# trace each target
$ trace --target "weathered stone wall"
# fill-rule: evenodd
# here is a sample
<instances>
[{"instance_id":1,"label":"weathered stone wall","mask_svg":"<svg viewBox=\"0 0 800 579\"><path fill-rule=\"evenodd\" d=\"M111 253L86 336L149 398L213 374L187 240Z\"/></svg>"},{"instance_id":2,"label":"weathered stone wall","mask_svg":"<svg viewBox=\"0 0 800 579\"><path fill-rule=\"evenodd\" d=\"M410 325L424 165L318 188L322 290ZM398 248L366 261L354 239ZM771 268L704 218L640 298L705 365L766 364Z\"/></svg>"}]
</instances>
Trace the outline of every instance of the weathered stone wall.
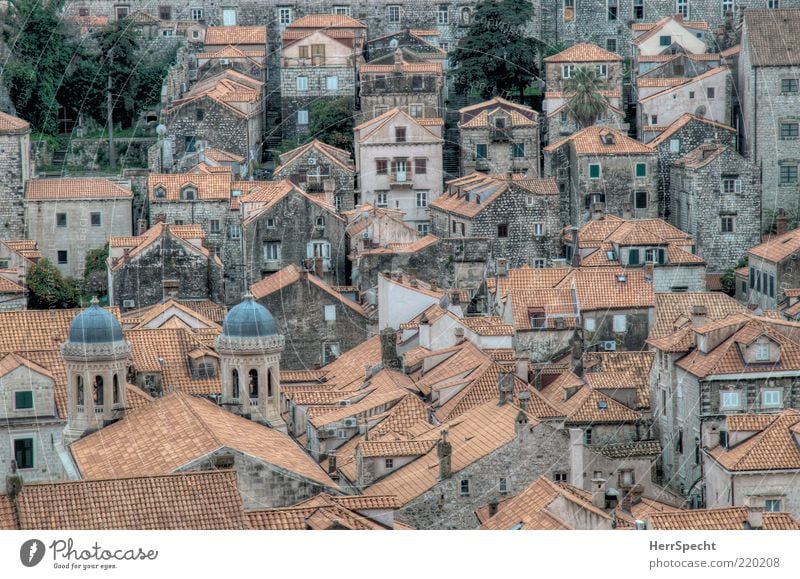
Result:
<instances>
[{"instance_id":1,"label":"weathered stone wall","mask_svg":"<svg viewBox=\"0 0 800 579\"><path fill-rule=\"evenodd\" d=\"M21 134L0 134L0 239L18 239L24 236L24 216L23 197L25 180L31 177L30 130Z\"/></svg>"},{"instance_id":2,"label":"weathered stone wall","mask_svg":"<svg viewBox=\"0 0 800 579\"><path fill-rule=\"evenodd\" d=\"M108 139L69 139L65 161L66 165L96 170L103 164L108 164ZM118 163L124 167L147 167L148 149L157 142L157 138L143 138L115 138L114 140Z\"/></svg>"},{"instance_id":3,"label":"weathered stone wall","mask_svg":"<svg viewBox=\"0 0 800 579\"><path fill-rule=\"evenodd\" d=\"M258 301L272 313L276 320L281 333L285 336L286 344L281 359L281 369L309 369L323 365L323 344L337 344L341 354L362 343L372 335L368 330L368 323L365 316L342 304L340 300L310 283L304 275L300 280L272 294L262 297ZM335 310L335 321L325 321L325 306L333 306Z\"/></svg>"},{"instance_id":4,"label":"weathered stone wall","mask_svg":"<svg viewBox=\"0 0 800 579\"><path fill-rule=\"evenodd\" d=\"M287 164L283 165L273 175L273 179L288 179L303 186L303 183L307 183L307 177L309 173L314 174L318 171L327 174L323 179L333 179L335 184L332 195L332 203L341 211L347 211L354 208L354 188L355 172L354 168L348 171L312 148L307 151L291 159ZM311 185L306 184L304 188L308 193L318 193ZM314 164L309 163L309 158L314 158Z\"/></svg>"},{"instance_id":5,"label":"weathered stone wall","mask_svg":"<svg viewBox=\"0 0 800 579\"><path fill-rule=\"evenodd\" d=\"M532 429L527 424L514 440L458 472L453 473L451 477L440 481L431 489L411 501L396 512L396 519L409 524L418 529L476 529L480 525L473 511L493 501L499 501L522 491L541 475L551 477L554 470L562 470L561 465L567 464L568 451L568 436L566 431L556 429L548 424L544 423ZM500 478L506 478L509 494L501 494L499 490ZM461 494L461 480L469 480L469 493L466 497Z\"/></svg>"},{"instance_id":6,"label":"weathered stone wall","mask_svg":"<svg viewBox=\"0 0 800 579\"><path fill-rule=\"evenodd\" d=\"M349 66L302 66L282 67L280 73L281 115L281 130L284 139L300 137L306 134L313 121L311 108L314 103L325 100L347 99L355 110L356 78L355 65ZM309 125L299 125L297 121L297 113L300 109L308 111ZM308 90L302 91L297 90L297 76L307 77ZM337 77L337 91L327 91L327 79L330 75Z\"/></svg>"},{"instance_id":7,"label":"weathered stone wall","mask_svg":"<svg viewBox=\"0 0 800 579\"><path fill-rule=\"evenodd\" d=\"M442 76L429 74L423 75L404 74L400 72L378 74L384 78L384 87L379 87L375 81L376 74L360 74L360 110L359 123L369 120L390 109L399 107L411 115L410 105L422 105L422 113L417 115L424 118L440 117L444 116L442 96ZM414 75L420 77L418 88L414 88L413 80Z\"/></svg>"},{"instance_id":8,"label":"weathered stone wall","mask_svg":"<svg viewBox=\"0 0 800 579\"><path fill-rule=\"evenodd\" d=\"M461 161L463 174L477 170L503 174L512 173L526 173L531 177L539 176L539 125L508 128L504 129L510 138L501 140L492 139L493 128L488 127L460 129L460 145L462 153ZM487 157L483 159L477 159L476 144L487 144ZM524 157L513 157L514 144L520 144L524 146Z\"/></svg>"},{"instance_id":9,"label":"weathered stone wall","mask_svg":"<svg viewBox=\"0 0 800 579\"><path fill-rule=\"evenodd\" d=\"M57 445L61 444L64 422L57 420L48 421L40 419L28 423L16 424L12 427L4 426L0 432L0 485L0 493L6 493L7 476L11 473L10 469L11 461L15 459L14 448L14 440L32 438L34 442L33 455L34 465L33 469L21 469L16 472L22 477L24 483L56 481L65 479L66 475L62 462L57 450Z\"/></svg>"},{"instance_id":10,"label":"weathered stone wall","mask_svg":"<svg viewBox=\"0 0 800 579\"><path fill-rule=\"evenodd\" d=\"M548 92L563 92L565 81L563 77L563 67L567 64L578 67L586 67L592 69L599 65L606 65L607 69L607 75L604 80L608 89L621 93L623 80L623 61L611 62L606 62L590 63L586 62L572 63L545 63L545 79ZM606 48L605 44L601 44L601 48Z\"/></svg>"},{"instance_id":11,"label":"weathered stone wall","mask_svg":"<svg viewBox=\"0 0 800 579\"><path fill-rule=\"evenodd\" d=\"M547 140L548 143L553 143L584 128L568 113L566 106L552 114L548 115L546 120ZM607 108L605 114L598 118L596 124L602 124L611 127L624 133L627 133L629 126L625 121L624 115L620 114L613 109Z\"/></svg>"},{"instance_id":12,"label":"weathered stone wall","mask_svg":"<svg viewBox=\"0 0 800 579\"><path fill-rule=\"evenodd\" d=\"M599 342L615 342L617 351L638 351L643 349L649 332L649 321L653 309L621 309L589 311L582 312L583 341L585 349L599 349ZM623 333L614 331L613 319L615 315L626 315L626 329ZM586 318L594 319L595 331L586 330Z\"/></svg>"}]
</instances>

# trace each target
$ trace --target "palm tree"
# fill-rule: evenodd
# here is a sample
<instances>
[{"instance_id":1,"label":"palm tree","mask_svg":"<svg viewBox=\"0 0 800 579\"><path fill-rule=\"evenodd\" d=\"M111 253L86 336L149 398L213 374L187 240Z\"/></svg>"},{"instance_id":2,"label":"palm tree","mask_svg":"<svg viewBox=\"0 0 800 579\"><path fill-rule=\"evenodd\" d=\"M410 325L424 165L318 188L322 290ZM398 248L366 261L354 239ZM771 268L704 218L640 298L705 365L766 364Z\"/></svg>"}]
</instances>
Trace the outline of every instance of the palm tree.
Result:
<instances>
[{"instance_id":1,"label":"palm tree","mask_svg":"<svg viewBox=\"0 0 800 579\"><path fill-rule=\"evenodd\" d=\"M607 90L606 81L598 75L593 67L577 67L564 84L564 92L569 95L567 106L570 115L582 129L592 125L605 111L609 103L601 91Z\"/></svg>"}]
</instances>

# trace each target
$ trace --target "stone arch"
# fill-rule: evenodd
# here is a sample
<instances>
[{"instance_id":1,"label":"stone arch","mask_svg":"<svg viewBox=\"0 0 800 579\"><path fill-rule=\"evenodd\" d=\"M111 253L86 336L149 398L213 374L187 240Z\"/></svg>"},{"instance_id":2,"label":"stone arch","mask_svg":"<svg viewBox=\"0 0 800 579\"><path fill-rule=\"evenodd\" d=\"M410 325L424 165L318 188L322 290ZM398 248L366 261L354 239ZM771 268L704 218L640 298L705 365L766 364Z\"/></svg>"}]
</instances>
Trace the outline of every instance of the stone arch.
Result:
<instances>
[{"instance_id":1,"label":"stone arch","mask_svg":"<svg viewBox=\"0 0 800 579\"><path fill-rule=\"evenodd\" d=\"M239 399L240 392L240 388L239 375L238 370L234 368L232 371L232 398Z\"/></svg>"},{"instance_id":2,"label":"stone arch","mask_svg":"<svg viewBox=\"0 0 800 579\"><path fill-rule=\"evenodd\" d=\"M249 372L249 381L248 379L249 393L251 398L258 398L259 380L258 371L255 369L251 369Z\"/></svg>"}]
</instances>

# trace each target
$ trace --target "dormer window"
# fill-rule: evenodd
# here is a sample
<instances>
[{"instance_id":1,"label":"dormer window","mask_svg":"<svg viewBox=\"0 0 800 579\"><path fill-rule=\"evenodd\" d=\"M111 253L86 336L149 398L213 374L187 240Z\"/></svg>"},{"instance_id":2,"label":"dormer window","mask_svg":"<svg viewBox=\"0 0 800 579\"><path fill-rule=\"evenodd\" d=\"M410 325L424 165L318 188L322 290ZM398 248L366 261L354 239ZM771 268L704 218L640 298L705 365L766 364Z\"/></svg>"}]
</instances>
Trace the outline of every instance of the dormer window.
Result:
<instances>
[{"instance_id":1,"label":"dormer window","mask_svg":"<svg viewBox=\"0 0 800 579\"><path fill-rule=\"evenodd\" d=\"M164 187L159 186L155 188L154 193L155 198L158 198L162 199L166 197L166 191Z\"/></svg>"},{"instance_id":2,"label":"dormer window","mask_svg":"<svg viewBox=\"0 0 800 579\"><path fill-rule=\"evenodd\" d=\"M217 375L216 364L212 358L204 357L199 359L195 362L194 369L195 377L200 379L209 378L213 378Z\"/></svg>"},{"instance_id":3,"label":"dormer window","mask_svg":"<svg viewBox=\"0 0 800 579\"><path fill-rule=\"evenodd\" d=\"M181 191L181 200L192 201L196 200L197 196L197 190L192 186L186 186Z\"/></svg>"},{"instance_id":4,"label":"dormer window","mask_svg":"<svg viewBox=\"0 0 800 579\"><path fill-rule=\"evenodd\" d=\"M615 141L614 139L614 135L611 133L607 133L601 136L601 137L603 144L608 145L613 145Z\"/></svg>"},{"instance_id":5,"label":"dormer window","mask_svg":"<svg viewBox=\"0 0 800 579\"><path fill-rule=\"evenodd\" d=\"M395 142L400 143L406 143L406 127L395 127Z\"/></svg>"},{"instance_id":6,"label":"dormer window","mask_svg":"<svg viewBox=\"0 0 800 579\"><path fill-rule=\"evenodd\" d=\"M506 127L506 118L504 117L498 117L494 119L495 128L500 129L505 129Z\"/></svg>"},{"instance_id":7,"label":"dormer window","mask_svg":"<svg viewBox=\"0 0 800 579\"><path fill-rule=\"evenodd\" d=\"M760 362L764 362L769 361L769 343L759 343L755 345L755 359Z\"/></svg>"},{"instance_id":8,"label":"dormer window","mask_svg":"<svg viewBox=\"0 0 800 579\"><path fill-rule=\"evenodd\" d=\"M537 308L533 309L529 309L528 314L531 328L536 329L540 329L546 327L546 320L545 313L544 309Z\"/></svg>"},{"instance_id":9,"label":"dormer window","mask_svg":"<svg viewBox=\"0 0 800 579\"><path fill-rule=\"evenodd\" d=\"M315 224L317 228L324 228L325 226L325 218L324 216L320 216L316 218L316 220Z\"/></svg>"}]
</instances>

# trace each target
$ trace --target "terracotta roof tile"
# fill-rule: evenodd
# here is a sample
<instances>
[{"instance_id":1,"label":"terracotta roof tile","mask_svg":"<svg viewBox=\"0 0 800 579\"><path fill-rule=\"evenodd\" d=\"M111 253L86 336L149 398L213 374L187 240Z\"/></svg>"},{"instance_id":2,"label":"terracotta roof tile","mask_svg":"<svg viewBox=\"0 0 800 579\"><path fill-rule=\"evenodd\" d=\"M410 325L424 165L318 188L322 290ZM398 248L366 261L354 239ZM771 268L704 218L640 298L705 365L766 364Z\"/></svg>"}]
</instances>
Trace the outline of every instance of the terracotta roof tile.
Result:
<instances>
[{"instance_id":1,"label":"terracotta roof tile","mask_svg":"<svg viewBox=\"0 0 800 579\"><path fill-rule=\"evenodd\" d=\"M334 529L367 530L380 530L386 527L367 517L357 512L355 508L370 504L366 501L346 501L347 498L357 499L362 497L338 497L323 493L312 498L287 508L259 510L247 512L251 528L262 530L311 530ZM397 501L385 500L389 497L376 497L376 504L382 505L386 508L397 509ZM349 504L356 505L351 508Z\"/></svg>"},{"instance_id":2,"label":"terracotta roof tile","mask_svg":"<svg viewBox=\"0 0 800 579\"><path fill-rule=\"evenodd\" d=\"M760 10L748 10L744 17L743 31L748 42L753 66L795 66L800 65L800 53L787 43L786 39L797 38L800 34L800 9L782 9L778 10L762 9Z\"/></svg>"},{"instance_id":3,"label":"terracotta roof tile","mask_svg":"<svg viewBox=\"0 0 800 579\"><path fill-rule=\"evenodd\" d=\"M396 441L392 440L382 441L364 441L359 443L357 450L364 457L387 457L420 456L426 454L437 442L436 438L429 440L416 440Z\"/></svg>"},{"instance_id":4,"label":"terracotta roof tile","mask_svg":"<svg viewBox=\"0 0 800 579\"><path fill-rule=\"evenodd\" d=\"M25 191L25 198L32 200L63 200L132 198L132 192L108 179L94 178L64 178L62 179L31 179L26 182Z\"/></svg>"},{"instance_id":5,"label":"terracotta roof tile","mask_svg":"<svg viewBox=\"0 0 800 579\"><path fill-rule=\"evenodd\" d=\"M800 450L792 431L800 422L800 411L789 409L779 415L756 434L727 450L719 445L710 451L710 455L721 465L729 471L795 470L800 468Z\"/></svg>"},{"instance_id":6,"label":"terracotta roof tile","mask_svg":"<svg viewBox=\"0 0 800 579\"><path fill-rule=\"evenodd\" d=\"M316 139L308 143L280 155L280 164L273 170L273 175L277 175L283 171L295 159L312 149L316 151L343 169L351 173L356 172L352 163L352 156L350 152L334 147Z\"/></svg>"},{"instance_id":7,"label":"terracotta roof tile","mask_svg":"<svg viewBox=\"0 0 800 579\"><path fill-rule=\"evenodd\" d=\"M749 249L748 253L771 262L778 262L783 260L800 251L800 229L794 229L784 234L777 236L766 241Z\"/></svg>"},{"instance_id":8,"label":"terracotta roof tile","mask_svg":"<svg viewBox=\"0 0 800 579\"><path fill-rule=\"evenodd\" d=\"M148 174L148 190L150 201L155 203L177 201L181 201L181 191L188 186L196 189L197 200L216 200L225 201L231 199L232 179L231 174L189 174L175 173L173 174ZM164 190L164 197L157 197L155 191L159 188Z\"/></svg>"},{"instance_id":9,"label":"terracotta roof tile","mask_svg":"<svg viewBox=\"0 0 800 579\"><path fill-rule=\"evenodd\" d=\"M400 71L404 74L412 74L427 73L439 76L443 76L443 68L441 63L437 62L408 62L404 60L400 67ZM359 74L387 74L397 72L397 65L393 64L361 64L359 67Z\"/></svg>"},{"instance_id":10,"label":"terracotta roof tile","mask_svg":"<svg viewBox=\"0 0 800 579\"><path fill-rule=\"evenodd\" d=\"M650 373L655 354L651 351L637 352L587 352L583 358L585 370L584 379L590 386L597 389L610 390L621 388L636 389L636 409L650 408Z\"/></svg>"},{"instance_id":11,"label":"terracotta roof tile","mask_svg":"<svg viewBox=\"0 0 800 579\"><path fill-rule=\"evenodd\" d=\"M17 117L11 115L4 112L0 112L0 132L8 134L17 134L27 132L31 129L29 123Z\"/></svg>"},{"instance_id":12,"label":"terracotta roof tile","mask_svg":"<svg viewBox=\"0 0 800 579\"><path fill-rule=\"evenodd\" d=\"M0 495L0 530L17 530L18 528L14 507L7 495Z\"/></svg>"},{"instance_id":13,"label":"terracotta roof tile","mask_svg":"<svg viewBox=\"0 0 800 579\"><path fill-rule=\"evenodd\" d=\"M130 476L147 476L172 473L183 466L220 448L234 449L327 487L337 488L326 473L294 442L284 434L241 417L219 407L207 400L196 398L176 391L119 421L73 443L69 448L81 473L87 480L92 480Z\"/></svg>"},{"instance_id":14,"label":"terracotta roof tile","mask_svg":"<svg viewBox=\"0 0 800 579\"><path fill-rule=\"evenodd\" d=\"M168 225L159 221L142 235L134 238L127 237L120 240L113 238L110 243L112 247L132 247L129 252L111 262L111 270L118 269L128 263L163 236L172 236L182 244L189 251L201 254L207 258L211 258L217 266L222 267L222 261L216 253L212 255L207 247L186 241L204 237L202 230L197 225L184 226ZM139 242L135 246L123 245L135 240Z\"/></svg>"},{"instance_id":15,"label":"terracotta roof tile","mask_svg":"<svg viewBox=\"0 0 800 579\"><path fill-rule=\"evenodd\" d=\"M597 450L603 455L613 460L627 459L631 458L648 457L654 458L660 456L662 451L661 445L658 440L641 440L636 442L626 443L609 444L598 447Z\"/></svg>"},{"instance_id":16,"label":"terracotta roof tile","mask_svg":"<svg viewBox=\"0 0 800 579\"><path fill-rule=\"evenodd\" d=\"M557 54L545 58L544 61L548 63L561 63L602 62L623 61L622 57L618 54L604 49L596 45L587 43L578 43Z\"/></svg>"},{"instance_id":17,"label":"terracotta roof tile","mask_svg":"<svg viewBox=\"0 0 800 579\"><path fill-rule=\"evenodd\" d=\"M310 14L295 20L287 26L288 29L309 28L361 28L366 29L366 24L347 15L339 14Z\"/></svg>"},{"instance_id":18,"label":"terracotta roof tile","mask_svg":"<svg viewBox=\"0 0 800 579\"><path fill-rule=\"evenodd\" d=\"M748 507L726 507L724 508L688 510L656 513L649 514L648 529L659 530L742 530L747 529ZM763 513L763 530L796 529L800 528L800 523L787 513Z\"/></svg>"},{"instance_id":19,"label":"terracotta roof tile","mask_svg":"<svg viewBox=\"0 0 800 579\"><path fill-rule=\"evenodd\" d=\"M655 152L645 145L612 128L600 125L593 125L544 148L544 152L552 152L570 142L578 156L597 155L618 155L622 154L645 155L651 155ZM608 135L612 136L613 142L608 144L603 140Z\"/></svg>"},{"instance_id":20,"label":"terracotta roof tile","mask_svg":"<svg viewBox=\"0 0 800 579\"><path fill-rule=\"evenodd\" d=\"M91 481L78 481L25 485L17 499L22 529L54 530L91 529L125 530L144 529L178 530L183 529L249 529L237 486L235 470L230 471L196 472L146 477Z\"/></svg>"},{"instance_id":21,"label":"terracotta roof tile","mask_svg":"<svg viewBox=\"0 0 800 579\"><path fill-rule=\"evenodd\" d=\"M255 44L266 45L266 36L267 34L265 26L213 26L206 29L204 41L204 45L226 45Z\"/></svg>"},{"instance_id":22,"label":"terracotta roof tile","mask_svg":"<svg viewBox=\"0 0 800 579\"><path fill-rule=\"evenodd\" d=\"M489 128L493 126L492 121L493 117L499 113L506 113L508 121L507 128L510 130L516 127L525 127L537 125L536 117L531 118L521 113L514 109L507 110L501 106L491 109L485 109L464 122L459 123L459 129Z\"/></svg>"},{"instance_id":23,"label":"terracotta roof tile","mask_svg":"<svg viewBox=\"0 0 800 579\"><path fill-rule=\"evenodd\" d=\"M709 70L697 76L686 79L682 79L682 82L664 90L640 99L641 103L647 102L671 93L684 86L688 86L695 83L701 83L701 89L703 81L719 74L730 74L730 69L726 66L723 65Z\"/></svg>"},{"instance_id":24,"label":"terracotta roof tile","mask_svg":"<svg viewBox=\"0 0 800 579\"><path fill-rule=\"evenodd\" d=\"M633 23L631 27L633 31L645 31L631 40L631 43L637 46L649 38L653 36L668 23L673 20L686 29L692 29L707 30L709 26L707 22L701 21L691 21L685 20L679 15L664 17L654 23Z\"/></svg>"},{"instance_id":25,"label":"terracotta roof tile","mask_svg":"<svg viewBox=\"0 0 800 579\"><path fill-rule=\"evenodd\" d=\"M688 83L686 77L672 78L662 78L640 77L636 79L636 84L638 88L673 87Z\"/></svg>"}]
</instances>

